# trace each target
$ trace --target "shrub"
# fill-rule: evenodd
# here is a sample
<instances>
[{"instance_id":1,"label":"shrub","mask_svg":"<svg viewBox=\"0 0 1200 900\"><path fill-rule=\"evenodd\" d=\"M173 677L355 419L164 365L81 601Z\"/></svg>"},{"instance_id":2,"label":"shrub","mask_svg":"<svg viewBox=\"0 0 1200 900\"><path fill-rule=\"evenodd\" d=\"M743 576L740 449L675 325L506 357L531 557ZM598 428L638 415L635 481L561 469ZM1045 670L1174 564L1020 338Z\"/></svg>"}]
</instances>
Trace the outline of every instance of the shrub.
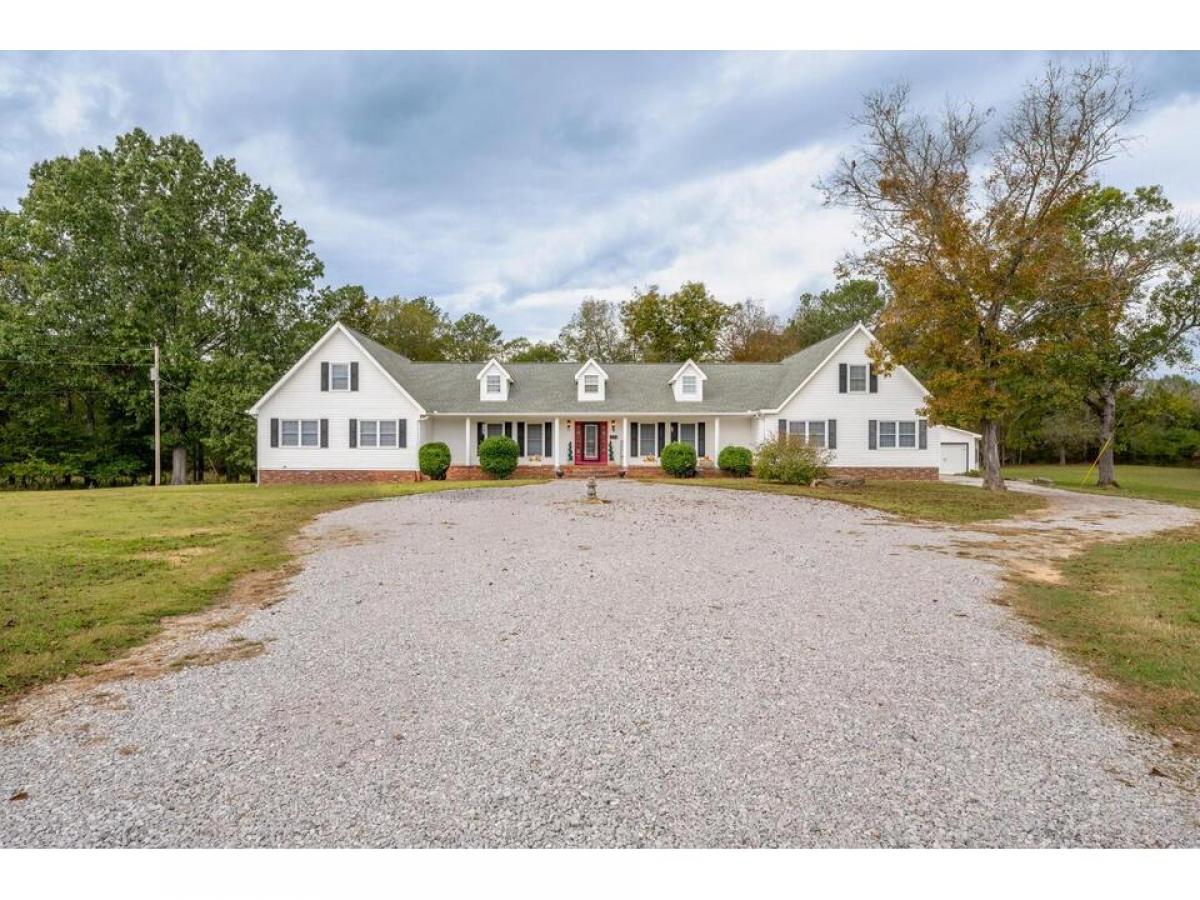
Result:
<instances>
[{"instance_id":1,"label":"shrub","mask_svg":"<svg viewBox=\"0 0 1200 900\"><path fill-rule=\"evenodd\" d=\"M751 450L742 446L731 445L722 449L718 456L718 467L736 477L746 477L751 473L753 464L753 456Z\"/></svg>"},{"instance_id":2,"label":"shrub","mask_svg":"<svg viewBox=\"0 0 1200 900\"><path fill-rule=\"evenodd\" d=\"M507 478L516 469L519 455L519 449L517 443L511 438L503 436L495 436L485 439L479 446L479 460L481 468L492 478L501 479Z\"/></svg>"},{"instance_id":3,"label":"shrub","mask_svg":"<svg viewBox=\"0 0 1200 900\"><path fill-rule=\"evenodd\" d=\"M782 435L760 446L755 464L755 473L760 480L807 486L828 473L828 465L832 455L830 451L809 445L795 438Z\"/></svg>"},{"instance_id":4,"label":"shrub","mask_svg":"<svg viewBox=\"0 0 1200 900\"><path fill-rule=\"evenodd\" d=\"M422 445L419 449L419 468L422 473L433 480L444 480L448 469L451 463L451 457L450 450L447 444L442 442L430 442Z\"/></svg>"},{"instance_id":5,"label":"shrub","mask_svg":"<svg viewBox=\"0 0 1200 900\"><path fill-rule=\"evenodd\" d=\"M676 442L665 445L660 455L660 463L663 470L669 475L676 477L691 477L695 475L697 459L695 451L690 445L684 443Z\"/></svg>"}]
</instances>

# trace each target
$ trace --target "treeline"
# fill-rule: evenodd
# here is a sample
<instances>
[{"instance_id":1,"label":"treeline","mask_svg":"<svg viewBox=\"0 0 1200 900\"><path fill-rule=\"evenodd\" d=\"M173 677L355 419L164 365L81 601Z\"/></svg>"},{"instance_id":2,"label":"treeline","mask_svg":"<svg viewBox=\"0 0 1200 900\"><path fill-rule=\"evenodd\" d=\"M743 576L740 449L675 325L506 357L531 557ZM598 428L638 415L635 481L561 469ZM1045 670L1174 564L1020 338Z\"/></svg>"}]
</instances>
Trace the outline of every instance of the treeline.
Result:
<instances>
[{"instance_id":1,"label":"treeline","mask_svg":"<svg viewBox=\"0 0 1200 900\"><path fill-rule=\"evenodd\" d=\"M28 190L15 210L0 210L0 483L12 486L112 485L144 480L153 469L152 347L160 347L163 456L173 481L248 478L255 467L253 422L244 412L335 320L342 320L415 360L544 360L598 358L606 361L696 359L775 360L860 319L872 320L884 305L879 287L872 281L848 281L818 295L805 295L787 322L768 314L760 302L722 303L701 282L690 282L669 293L652 286L619 302L586 298L553 343L506 337L495 323L474 311L453 319L430 298L370 297L360 286L321 287L324 269L302 227L285 217L272 191L254 183L227 158L207 159L198 144L175 134L158 140L137 129L107 146L39 163L31 169Z\"/></svg>"}]
</instances>

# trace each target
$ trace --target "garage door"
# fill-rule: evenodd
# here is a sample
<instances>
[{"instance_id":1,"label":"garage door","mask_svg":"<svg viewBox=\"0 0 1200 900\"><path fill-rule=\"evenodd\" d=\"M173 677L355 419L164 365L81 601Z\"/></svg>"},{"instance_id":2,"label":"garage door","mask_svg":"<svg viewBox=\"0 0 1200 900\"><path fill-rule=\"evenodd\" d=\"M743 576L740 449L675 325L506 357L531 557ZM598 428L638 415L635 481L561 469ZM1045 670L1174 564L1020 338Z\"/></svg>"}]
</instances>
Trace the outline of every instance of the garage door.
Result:
<instances>
[{"instance_id":1,"label":"garage door","mask_svg":"<svg viewBox=\"0 0 1200 900\"><path fill-rule=\"evenodd\" d=\"M941 443L941 453L940 474L961 474L967 471L969 466L968 459L968 443Z\"/></svg>"}]
</instances>

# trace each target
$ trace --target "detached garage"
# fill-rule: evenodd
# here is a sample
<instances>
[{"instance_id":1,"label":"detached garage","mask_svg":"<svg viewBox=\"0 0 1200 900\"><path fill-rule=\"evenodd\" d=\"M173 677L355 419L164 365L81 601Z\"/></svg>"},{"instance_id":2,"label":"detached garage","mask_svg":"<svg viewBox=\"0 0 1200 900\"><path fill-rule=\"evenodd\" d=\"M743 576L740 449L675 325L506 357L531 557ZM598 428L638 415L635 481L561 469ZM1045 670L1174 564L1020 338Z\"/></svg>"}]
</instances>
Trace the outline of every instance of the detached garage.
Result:
<instances>
[{"instance_id":1,"label":"detached garage","mask_svg":"<svg viewBox=\"0 0 1200 900\"><path fill-rule=\"evenodd\" d=\"M939 473L948 475L959 474L978 468L978 442L982 435L950 426L938 426L940 444L940 458Z\"/></svg>"}]
</instances>

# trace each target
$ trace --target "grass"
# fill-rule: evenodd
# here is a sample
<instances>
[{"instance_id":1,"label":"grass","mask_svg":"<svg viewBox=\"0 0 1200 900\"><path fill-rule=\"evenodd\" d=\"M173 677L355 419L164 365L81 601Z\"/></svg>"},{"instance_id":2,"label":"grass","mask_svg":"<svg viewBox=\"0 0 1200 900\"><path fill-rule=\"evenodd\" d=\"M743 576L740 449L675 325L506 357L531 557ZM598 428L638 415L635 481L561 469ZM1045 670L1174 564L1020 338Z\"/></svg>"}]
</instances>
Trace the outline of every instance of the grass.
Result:
<instances>
[{"instance_id":1,"label":"grass","mask_svg":"<svg viewBox=\"0 0 1200 900\"><path fill-rule=\"evenodd\" d=\"M0 494L0 699L113 658L161 630L163 618L196 611L216 601L241 574L276 568L289 559L288 539L315 514L360 501L469 487L523 485L526 481L268 487L228 485Z\"/></svg>"},{"instance_id":2,"label":"grass","mask_svg":"<svg viewBox=\"0 0 1200 900\"><path fill-rule=\"evenodd\" d=\"M995 520L1041 508L1045 505L1045 500L1038 496L1013 492L993 493L974 487L936 482L902 481L868 481L862 486L838 487L808 487L764 482L753 479L712 478L691 480L655 479L664 483L751 491L834 501L856 506L881 510L908 519L960 524Z\"/></svg>"},{"instance_id":3,"label":"grass","mask_svg":"<svg viewBox=\"0 0 1200 900\"><path fill-rule=\"evenodd\" d=\"M1005 477L1027 480L1037 477L1049 479L1058 487L1085 492L1101 492L1110 495L1157 500L1187 506L1200 508L1200 468L1168 467L1136 465L1118 465L1116 472L1119 487L1115 489L1103 489L1096 487L1096 476L1093 471L1087 479L1087 485L1083 484L1089 465L1038 465L1006 467L1004 473Z\"/></svg>"},{"instance_id":4,"label":"grass","mask_svg":"<svg viewBox=\"0 0 1200 900\"><path fill-rule=\"evenodd\" d=\"M1061 564L1062 584L1018 583L1013 592L1012 604L1048 635L1052 643L1113 684L1113 693L1142 723L1180 739L1193 750L1200 751L1200 529L1190 528L1142 539L1095 545Z\"/></svg>"}]
</instances>

